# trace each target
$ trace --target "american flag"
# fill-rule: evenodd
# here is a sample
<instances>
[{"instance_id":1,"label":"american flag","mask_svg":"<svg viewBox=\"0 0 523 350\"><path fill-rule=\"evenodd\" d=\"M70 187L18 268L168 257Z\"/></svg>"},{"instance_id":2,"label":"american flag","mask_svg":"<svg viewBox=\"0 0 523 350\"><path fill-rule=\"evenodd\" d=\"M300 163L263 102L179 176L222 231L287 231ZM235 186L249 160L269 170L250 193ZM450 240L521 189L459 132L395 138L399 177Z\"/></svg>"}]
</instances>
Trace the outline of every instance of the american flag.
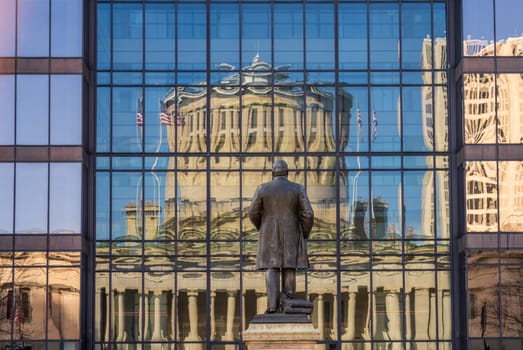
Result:
<instances>
[{"instance_id":1,"label":"american flag","mask_svg":"<svg viewBox=\"0 0 523 350\"><path fill-rule=\"evenodd\" d=\"M357 109L357 113L358 131L359 142L363 141L363 123L360 108L359 110L359 106Z\"/></svg>"},{"instance_id":2,"label":"american flag","mask_svg":"<svg viewBox=\"0 0 523 350\"><path fill-rule=\"evenodd\" d=\"M20 305L16 307L15 312L14 319L15 325L17 325L18 327L19 324L24 322L24 315L22 307Z\"/></svg>"},{"instance_id":3,"label":"american flag","mask_svg":"<svg viewBox=\"0 0 523 350\"><path fill-rule=\"evenodd\" d=\"M144 122L144 115L143 100L143 96L141 96L138 101L137 105L136 120L136 124L139 126L143 126Z\"/></svg>"},{"instance_id":4,"label":"american flag","mask_svg":"<svg viewBox=\"0 0 523 350\"><path fill-rule=\"evenodd\" d=\"M165 103L161 102L160 103L160 124L163 125L172 125L172 122L171 117L167 111L166 108Z\"/></svg>"},{"instance_id":5,"label":"american flag","mask_svg":"<svg viewBox=\"0 0 523 350\"><path fill-rule=\"evenodd\" d=\"M375 109L373 108L372 126L372 135L373 141L375 141L377 136L377 126L378 124L377 119L377 115Z\"/></svg>"}]
</instances>

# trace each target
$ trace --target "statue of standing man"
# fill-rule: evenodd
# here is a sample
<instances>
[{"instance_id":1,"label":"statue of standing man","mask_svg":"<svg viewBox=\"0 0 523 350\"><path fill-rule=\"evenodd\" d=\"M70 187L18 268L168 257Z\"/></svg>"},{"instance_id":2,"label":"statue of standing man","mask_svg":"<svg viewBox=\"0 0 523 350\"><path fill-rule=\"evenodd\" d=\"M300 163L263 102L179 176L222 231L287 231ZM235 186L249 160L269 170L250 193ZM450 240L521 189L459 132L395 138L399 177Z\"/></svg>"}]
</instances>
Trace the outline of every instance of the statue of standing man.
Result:
<instances>
[{"instance_id":1,"label":"statue of standing man","mask_svg":"<svg viewBox=\"0 0 523 350\"><path fill-rule=\"evenodd\" d=\"M248 213L250 220L259 231L260 236L258 242L256 268L266 271L266 286L268 303L266 313L276 313L285 301L294 299L296 290L296 269L307 269L309 265L306 249L306 241L312 228L314 220L314 214L304 187L288 180L288 167L286 161L278 160L273 163L272 172L273 180L258 186Z\"/></svg>"}]
</instances>

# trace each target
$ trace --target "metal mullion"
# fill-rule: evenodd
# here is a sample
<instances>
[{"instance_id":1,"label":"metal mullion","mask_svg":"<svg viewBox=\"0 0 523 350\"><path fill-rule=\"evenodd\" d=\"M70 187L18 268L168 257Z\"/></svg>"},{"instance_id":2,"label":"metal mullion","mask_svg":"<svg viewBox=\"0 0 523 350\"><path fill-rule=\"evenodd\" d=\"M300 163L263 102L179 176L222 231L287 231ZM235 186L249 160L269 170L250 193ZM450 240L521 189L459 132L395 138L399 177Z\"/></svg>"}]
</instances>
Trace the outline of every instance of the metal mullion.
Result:
<instances>
[{"instance_id":1,"label":"metal mullion","mask_svg":"<svg viewBox=\"0 0 523 350\"><path fill-rule=\"evenodd\" d=\"M211 57L210 53L211 49L210 37L211 39L210 20L210 1L207 0L205 5L206 11L206 98L206 113L204 121L205 125L206 161L205 178L206 186L206 208L207 212L206 219L206 232L205 236L206 246L206 293L205 297L206 303L205 307L206 311L206 318L205 337L204 341L207 348L210 348L211 338L211 330L210 326L211 322L211 298L210 292L212 287L211 280L211 221L211 204L210 197L211 183L210 179L211 175L210 170L211 160L211 134L212 130L211 125L211 116L212 112L211 103L211 84L210 63Z\"/></svg>"}]
</instances>

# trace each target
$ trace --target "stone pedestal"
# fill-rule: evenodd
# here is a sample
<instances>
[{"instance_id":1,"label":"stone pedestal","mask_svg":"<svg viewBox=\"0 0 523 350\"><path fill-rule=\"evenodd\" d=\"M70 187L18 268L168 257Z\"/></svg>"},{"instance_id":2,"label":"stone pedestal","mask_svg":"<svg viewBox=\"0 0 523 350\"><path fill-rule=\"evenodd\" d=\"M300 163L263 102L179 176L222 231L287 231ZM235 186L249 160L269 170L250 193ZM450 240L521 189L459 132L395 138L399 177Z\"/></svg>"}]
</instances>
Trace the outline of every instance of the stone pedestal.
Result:
<instances>
[{"instance_id":1,"label":"stone pedestal","mask_svg":"<svg viewBox=\"0 0 523 350\"><path fill-rule=\"evenodd\" d=\"M248 350L314 350L317 342L320 338L319 332L313 327L312 323L305 314L261 314L254 317L248 328L243 334L243 338Z\"/></svg>"}]
</instances>

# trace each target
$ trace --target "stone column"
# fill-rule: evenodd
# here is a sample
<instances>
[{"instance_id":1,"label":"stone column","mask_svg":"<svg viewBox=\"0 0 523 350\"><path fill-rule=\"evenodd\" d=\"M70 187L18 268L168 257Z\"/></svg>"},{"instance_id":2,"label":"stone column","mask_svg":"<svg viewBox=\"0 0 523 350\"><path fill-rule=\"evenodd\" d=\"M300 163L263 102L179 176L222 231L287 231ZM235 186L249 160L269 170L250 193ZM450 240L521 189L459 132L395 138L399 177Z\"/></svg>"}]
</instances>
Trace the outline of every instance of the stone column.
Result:
<instances>
[{"instance_id":1,"label":"stone column","mask_svg":"<svg viewBox=\"0 0 523 350\"><path fill-rule=\"evenodd\" d=\"M146 332L144 331L142 331L143 319L144 315L143 314L143 307L144 297L143 293L140 293L139 295L138 306L138 334L143 337L145 335L141 334Z\"/></svg>"},{"instance_id":2,"label":"stone column","mask_svg":"<svg viewBox=\"0 0 523 350\"><path fill-rule=\"evenodd\" d=\"M149 335L150 313L150 293L148 290L144 295L144 340L147 336L147 340L151 340L150 336Z\"/></svg>"},{"instance_id":3,"label":"stone column","mask_svg":"<svg viewBox=\"0 0 523 350\"><path fill-rule=\"evenodd\" d=\"M445 340L451 340L452 335L452 331L451 327L452 323L451 308L451 296L449 290L442 290L442 294L441 299L442 299L440 309L442 314L440 317L442 321L441 331L439 335ZM447 342L440 344L444 350L449 350L451 345Z\"/></svg>"},{"instance_id":4,"label":"stone column","mask_svg":"<svg viewBox=\"0 0 523 350\"><path fill-rule=\"evenodd\" d=\"M211 341L215 340L216 332L215 310L215 304L216 292L211 290L210 295L210 339Z\"/></svg>"},{"instance_id":5,"label":"stone column","mask_svg":"<svg viewBox=\"0 0 523 350\"><path fill-rule=\"evenodd\" d=\"M101 288L97 288L96 290L95 301L95 339L98 340L103 340L102 337L102 329L103 319L104 313L102 309L102 303L101 299L106 297L104 292L103 294L103 289Z\"/></svg>"},{"instance_id":6,"label":"stone column","mask_svg":"<svg viewBox=\"0 0 523 350\"><path fill-rule=\"evenodd\" d=\"M354 340L355 336L355 323L356 317L355 319L356 297L356 292L348 292L347 309L347 325L344 333L341 340ZM343 350L353 350L353 344L346 344L346 342L343 346Z\"/></svg>"},{"instance_id":7,"label":"stone column","mask_svg":"<svg viewBox=\"0 0 523 350\"><path fill-rule=\"evenodd\" d=\"M106 295L107 301L106 316L105 314L106 320L105 342L106 341L110 341L114 338L114 334L111 333L111 329L113 332L115 328L114 326L115 306L115 294L110 289Z\"/></svg>"},{"instance_id":8,"label":"stone column","mask_svg":"<svg viewBox=\"0 0 523 350\"><path fill-rule=\"evenodd\" d=\"M188 298L189 322L189 334L185 340L190 341L199 341L201 340L198 334L198 307L197 303L198 295L198 291L188 291L187 294Z\"/></svg>"},{"instance_id":9,"label":"stone column","mask_svg":"<svg viewBox=\"0 0 523 350\"><path fill-rule=\"evenodd\" d=\"M331 325L332 323L332 328L330 333L333 340L337 340L338 326L338 320L337 295L333 293L332 314L332 320Z\"/></svg>"},{"instance_id":10,"label":"stone column","mask_svg":"<svg viewBox=\"0 0 523 350\"><path fill-rule=\"evenodd\" d=\"M436 335L437 321L437 311L436 313L437 301L436 292L434 291L429 291L429 296L430 304L429 302L430 307L429 312L429 339L434 340L438 337Z\"/></svg>"},{"instance_id":11,"label":"stone column","mask_svg":"<svg viewBox=\"0 0 523 350\"><path fill-rule=\"evenodd\" d=\"M399 303L399 293L395 290L391 290L386 297L386 312L388 320L388 332L391 340L396 341L400 341L402 336L401 331L401 317ZM392 350L401 350L402 346L401 342L392 342Z\"/></svg>"},{"instance_id":12,"label":"stone column","mask_svg":"<svg viewBox=\"0 0 523 350\"><path fill-rule=\"evenodd\" d=\"M410 298L410 293L405 293L405 338L407 342L411 340L412 340L412 327L411 318L412 314Z\"/></svg>"},{"instance_id":13,"label":"stone column","mask_svg":"<svg viewBox=\"0 0 523 350\"><path fill-rule=\"evenodd\" d=\"M427 340L428 338L429 316L429 305L430 301L429 294L427 289L414 289L414 311L415 331L414 340Z\"/></svg>"},{"instance_id":14,"label":"stone column","mask_svg":"<svg viewBox=\"0 0 523 350\"><path fill-rule=\"evenodd\" d=\"M124 341L124 325L125 327L124 318L124 292L119 292L115 290L115 294L117 299L118 305L117 304L118 310L118 329L116 341Z\"/></svg>"},{"instance_id":15,"label":"stone column","mask_svg":"<svg viewBox=\"0 0 523 350\"><path fill-rule=\"evenodd\" d=\"M153 331L151 340L154 341L162 341L161 332L161 298L162 294L161 291L154 291L153 294L154 315L153 324Z\"/></svg>"},{"instance_id":16,"label":"stone column","mask_svg":"<svg viewBox=\"0 0 523 350\"><path fill-rule=\"evenodd\" d=\"M234 320L235 308L236 296L236 292L234 291L228 291L227 296L227 308L226 327L226 331L223 338L225 340L233 340L234 338L233 332Z\"/></svg>"},{"instance_id":17,"label":"stone column","mask_svg":"<svg viewBox=\"0 0 523 350\"><path fill-rule=\"evenodd\" d=\"M176 340L175 341L179 340L178 324L177 311L177 291L173 290L172 293L172 301L171 314L172 334L172 340Z\"/></svg>"}]
</instances>

